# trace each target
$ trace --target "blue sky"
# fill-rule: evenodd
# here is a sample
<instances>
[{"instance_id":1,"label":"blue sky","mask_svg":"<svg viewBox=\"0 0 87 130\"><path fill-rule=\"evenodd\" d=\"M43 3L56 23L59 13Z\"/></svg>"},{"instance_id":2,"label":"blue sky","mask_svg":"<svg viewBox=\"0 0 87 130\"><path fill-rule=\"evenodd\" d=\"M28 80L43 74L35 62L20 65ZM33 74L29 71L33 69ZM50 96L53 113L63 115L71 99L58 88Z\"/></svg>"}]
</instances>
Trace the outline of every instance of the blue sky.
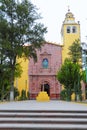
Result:
<instances>
[{"instance_id":1,"label":"blue sky","mask_svg":"<svg viewBox=\"0 0 87 130\"><path fill-rule=\"evenodd\" d=\"M38 12L39 14L40 12L42 17L44 17L39 21L42 23L48 28L48 32L45 36L46 41L52 42L61 43L61 35L60 33L63 20L64 22L65 14L66 14L68 10L68 5L69 7L71 12L73 13L76 20L74 21L80 21L81 38L81 42L87 42L87 37L86 39L87 33L87 0L31 0L32 3L39 9Z\"/></svg>"}]
</instances>

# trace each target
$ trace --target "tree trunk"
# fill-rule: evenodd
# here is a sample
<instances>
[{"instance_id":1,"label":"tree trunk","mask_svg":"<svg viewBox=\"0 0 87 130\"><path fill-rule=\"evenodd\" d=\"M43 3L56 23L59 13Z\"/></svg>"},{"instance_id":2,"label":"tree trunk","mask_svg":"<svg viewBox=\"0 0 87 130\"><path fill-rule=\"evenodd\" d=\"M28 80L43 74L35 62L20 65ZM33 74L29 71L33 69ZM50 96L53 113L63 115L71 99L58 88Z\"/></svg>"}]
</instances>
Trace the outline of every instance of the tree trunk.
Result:
<instances>
[{"instance_id":1,"label":"tree trunk","mask_svg":"<svg viewBox=\"0 0 87 130\"><path fill-rule=\"evenodd\" d=\"M10 101L14 101L14 84L12 80L11 84L10 95Z\"/></svg>"},{"instance_id":2,"label":"tree trunk","mask_svg":"<svg viewBox=\"0 0 87 130\"><path fill-rule=\"evenodd\" d=\"M4 85L2 84L1 96L1 100L3 103L4 95Z\"/></svg>"},{"instance_id":3,"label":"tree trunk","mask_svg":"<svg viewBox=\"0 0 87 130\"><path fill-rule=\"evenodd\" d=\"M11 73L10 86L10 101L14 101L14 66L11 72Z\"/></svg>"},{"instance_id":4,"label":"tree trunk","mask_svg":"<svg viewBox=\"0 0 87 130\"><path fill-rule=\"evenodd\" d=\"M14 91L10 91L10 101L14 101Z\"/></svg>"},{"instance_id":5,"label":"tree trunk","mask_svg":"<svg viewBox=\"0 0 87 130\"><path fill-rule=\"evenodd\" d=\"M71 88L69 87L66 92L68 93L66 93L67 95L66 100L69 101L71 101Z\"/></svg>"}]
</instances>

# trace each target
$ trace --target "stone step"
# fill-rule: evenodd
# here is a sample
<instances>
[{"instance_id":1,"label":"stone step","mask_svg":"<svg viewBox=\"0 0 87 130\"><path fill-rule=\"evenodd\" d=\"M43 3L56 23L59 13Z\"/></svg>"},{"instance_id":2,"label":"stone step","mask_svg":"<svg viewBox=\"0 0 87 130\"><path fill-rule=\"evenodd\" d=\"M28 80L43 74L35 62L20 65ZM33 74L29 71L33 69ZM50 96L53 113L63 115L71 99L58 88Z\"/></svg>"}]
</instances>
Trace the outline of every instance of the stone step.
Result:
<instances>
[{"instance_id":1,"label":"stone step","mask_svg":"<svg viewBox=\"0 0 87 130\"><path fill-rule=\"evenodd\" d=\"M8 124L13 123L21 123L28 124L26 123L38 124L42 123L43 124L52 124L50 123L55 124L87 124L87 119L82 118L84 119L78 119L78 120L75 118L67 118L69 119L65 118L38 118L40 119L36 118L0 118L0 124L3 123L3 124L8 123Z\"/></svg>"},{"instance_id":2,"label":"stone step","mask_svg":"<svg viewBox=\"0 0 87 130\"><path fill-rule=\"evenodd\" d=\"M0 130L87 130L87 125L81 125L83 124L77 125L79 124L72 124L74 125L68 124L69 125L65 124L44 124L46 125L42 124L20 124L17 123L13 124L0 124Z\"/></svg>"},{"instance_id":3,"label":"stone step","mask_svg":"<svg viewBox=\"0 0 87 130\"><path fill-rule=\"evenodd\" d=\"M15 113L81 113L79 114L83 113L87 114L87 111L85 110L24 110L18 109L20 110L14 109L15 110L7 109L1 110L0 108L0 113L4 112L5 113L9 112L12 113L10 112Z\"/></svg>"},{"instance_id":4,"label":"stone step","mask_svg":"<svg viewBox=\"0 0 87 130\"><path fill-rule=\"evenodd\" d=\"M32 111L24 110L0 110L0 130L87 130L87 111L56 111L40 110L32 110L34 111L30 110Z\"/></svg>"},{"instance_id":5,"label":"stone step","mask_svg":"<svg viewBox=\"0 0 87 130\"><path fill-rule=\"evenodd\" d=\"M6 117L10 117L8 118L13 117L15 117L26 118L24 117L29 118L31 117L32 118L38 117L36 118L49 118L47 117L51 118L55 118L53 117L58 118L87 118L87 113L57 113L53 112L55 113L51 113L47 112L49 113L45 112L47 113L43 112L41 113L37 112L31 113L33 112L29 113L24 112L26 113L22 112L24 113L16 112L18 113L14 112L4 112L6 113L2 112L0 113L0 117L4 117L2 118Z\"/></svg>"}]
</instances>

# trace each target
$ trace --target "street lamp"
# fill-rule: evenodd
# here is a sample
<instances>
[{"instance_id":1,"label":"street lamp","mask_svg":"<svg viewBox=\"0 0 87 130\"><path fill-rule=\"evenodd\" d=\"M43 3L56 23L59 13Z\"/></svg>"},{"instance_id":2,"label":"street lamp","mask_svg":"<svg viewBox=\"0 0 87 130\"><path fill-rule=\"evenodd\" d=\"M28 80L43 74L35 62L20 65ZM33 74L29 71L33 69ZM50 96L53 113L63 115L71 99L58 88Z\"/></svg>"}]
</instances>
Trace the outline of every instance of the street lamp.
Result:
<instances>
[{"instance_id":1,"label":"street lamp","mask_svg":"<svg viewBox=\"0 0 87 130\"><path fill-rule=\"evenodd\" d=\"M86 51L87 53L87 48L85 48L85 67L86 79L86 84L87 82L87 55Z\"/></svg>"},{"instance_id":2,"label":"street lamp","mask_svg":"<svg viewBox=\"0 0 87 130\"><path fill-rule=\"evenodd\" d=\"M87 57L86 52L87 50L85 50L85 66L86 78L86 84L87 82Z\"/></svg>"},{"instance_id":3,"label":"street lamp","mask_svg":"<svg viewBox=\"0 0 87 130\"><path fill-rule=\"evenodd\" d=\"M82 60L83 64L83 69L85 70L86 76L86 84L87 82L87 44L86 43L82 43L81 45L82 49L82 56L83 62Z\"/></svg>"}]
</instances>

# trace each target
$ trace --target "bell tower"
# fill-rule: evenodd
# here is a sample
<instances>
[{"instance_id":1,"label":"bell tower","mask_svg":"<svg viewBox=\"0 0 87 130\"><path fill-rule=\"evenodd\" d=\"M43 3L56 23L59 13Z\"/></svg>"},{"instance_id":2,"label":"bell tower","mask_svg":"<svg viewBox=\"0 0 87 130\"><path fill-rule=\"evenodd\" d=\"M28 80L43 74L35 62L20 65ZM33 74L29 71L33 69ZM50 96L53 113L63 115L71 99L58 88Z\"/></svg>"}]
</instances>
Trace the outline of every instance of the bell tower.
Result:
<instances>
[{"instance_id":1,"label":"bell tower","mask_svg":"<svg viewBox=\"0 0 87 130\"><path fill-rule=\"evenodd\" d=\"M77 22L75 22L75 18L73 14L72 15L72 11L71 13L69 8L68 11L65 16L65 20L63 22L61 30L62 46L63 44L62 51L62 62L64 62L65 58L69 57L68 52L69 52L69 48L68 50L69 46L71 46L75 40L79 39L80 41L80 25L79 21Z\"/></svg>"}]
</instances>

